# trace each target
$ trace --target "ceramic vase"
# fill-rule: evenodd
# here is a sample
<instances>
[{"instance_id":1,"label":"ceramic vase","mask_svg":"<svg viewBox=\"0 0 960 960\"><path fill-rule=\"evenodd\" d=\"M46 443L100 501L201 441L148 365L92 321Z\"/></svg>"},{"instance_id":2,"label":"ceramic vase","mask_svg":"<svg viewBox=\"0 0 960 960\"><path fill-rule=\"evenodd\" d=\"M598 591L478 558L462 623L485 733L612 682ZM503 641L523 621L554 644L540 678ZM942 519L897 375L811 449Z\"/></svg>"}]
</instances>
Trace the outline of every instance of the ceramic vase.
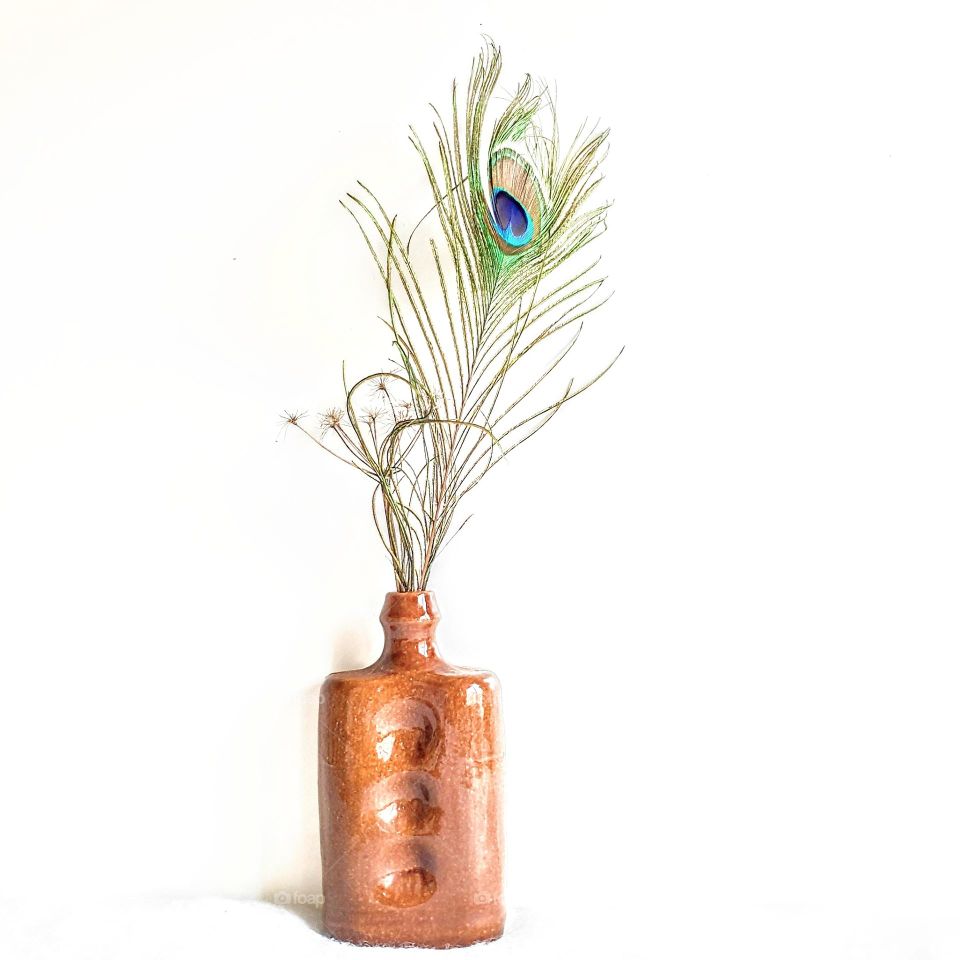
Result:
<instances>
[{"instance_id":1,"label":"ceramic vase","mask_svg":"<svg viewBox=\"0 0 960 960\"><path fill-rule=\"evenodd\" d=\"M440 617L433 592L388 593L380 617L384 632L384 649L376 663L362 669L330 674L322 688L319 713L319 788L325 928L332 937L354 943L399 946L454 947L497 938L503 932L501 779L502 731L499 683L493 673L453 666L441 658L434 639Z\"/></svg>"}]
</instances>

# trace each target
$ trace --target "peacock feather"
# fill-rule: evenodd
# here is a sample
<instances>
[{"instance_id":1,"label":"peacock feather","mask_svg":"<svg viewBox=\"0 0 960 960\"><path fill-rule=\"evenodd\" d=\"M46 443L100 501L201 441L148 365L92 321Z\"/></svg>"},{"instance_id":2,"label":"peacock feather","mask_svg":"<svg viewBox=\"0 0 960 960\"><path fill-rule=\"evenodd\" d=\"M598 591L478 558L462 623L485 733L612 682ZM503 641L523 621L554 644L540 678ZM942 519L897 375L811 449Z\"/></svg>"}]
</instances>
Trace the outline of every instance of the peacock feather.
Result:
<instances>
[{"instance_id":1,"label":"peacock feather","mask_svg":"<svg viewBox=\"0 0 960 960\"><path fill-rule=\"evenodd\" d=\"M392 563L398 590L424 590L436 556L455 533L454 515L462 499L490 469L550 421L563 405L595 383L613 364L579 385L572 378L552 400L536 402L542 389L578 340L585 318L604 302L596 258L582 265L577 255L604 231L608 203L595 201L608 131L581 127L568 147L562 150L554 103L547 90L525 77L497 117L490 114L502 67L500 49L488 40L472 66L464 98L455 83L448 120L435 108L430 149L414 131L410 135L426 175L432 205L404 240L396 220L363 184L344 204L359 226L386 288L387 324L395 352L395 368L368 375L350 386L344 376L345 404L321 417L322 436L310 434L296 416L286 418L336 456L373 480L372 516ZM558 334L567 336L545 365L536 361ZM374 405L360 408L365 393Z\"/></svg>"}]
</instances>

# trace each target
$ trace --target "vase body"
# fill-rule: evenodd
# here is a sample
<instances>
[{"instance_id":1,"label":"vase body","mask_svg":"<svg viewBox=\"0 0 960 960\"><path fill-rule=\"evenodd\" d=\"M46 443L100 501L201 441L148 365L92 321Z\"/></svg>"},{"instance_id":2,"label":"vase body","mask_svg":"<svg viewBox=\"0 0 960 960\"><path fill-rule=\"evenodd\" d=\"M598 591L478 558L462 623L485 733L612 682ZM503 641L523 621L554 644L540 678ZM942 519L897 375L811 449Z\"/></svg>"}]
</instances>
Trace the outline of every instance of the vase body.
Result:
<instances>
[{"instance_id":1,"label":"vase body","mask_svg":"<svg viewBox=\"0 0 960 960\"><path fill-rule=\"evenodd\" d=\"M499 683L492 673L454 667L440 658L434 641L439 615L432 592L388 593L380 617L385 636L383 655L367 668L331 674L322 687L319 714L319 785L325 929L337 939L366 944L442 947L462 946L500 936L503 930L501 789L502 739Z\"/></svg>"}]
</instances>

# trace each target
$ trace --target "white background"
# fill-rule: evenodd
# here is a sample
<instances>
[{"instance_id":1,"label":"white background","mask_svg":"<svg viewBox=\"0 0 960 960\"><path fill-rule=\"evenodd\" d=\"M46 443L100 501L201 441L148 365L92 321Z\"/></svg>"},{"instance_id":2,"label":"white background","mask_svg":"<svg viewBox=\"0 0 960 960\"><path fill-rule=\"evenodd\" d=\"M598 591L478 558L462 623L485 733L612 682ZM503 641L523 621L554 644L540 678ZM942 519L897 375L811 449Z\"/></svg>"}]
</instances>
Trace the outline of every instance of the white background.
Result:
<instances>
[{"instance_id":1,"label":"white background","mask_svg":"<svg viewBox=\"0 0 960 960\"><path fill-rule=\"evenodd\" d=\"M605 190L615 201L602 250L615 297L592 321L575 370L586 373L625 342L621 364L475 491L472 522L435 570L447 658L496 670L504 683L508 745L508 935L488 955L795 958L957 958L960 954L958 495L960 171L958 30L950 3L446 3L3 0L0 24L0 395L2 399L0 728L3 736L0 832L4 933L20 946L66 956L357 955L316 936L309 920L257 900L320 892L315 786L315 692L327 671L368 661L379 648L378 608L392 581L368 517L364 482L293 433L276 441L282 407L317 409L338 401L341 358L359 376L388 353L376 269L338 201L359 177L411 226L430 205L406 125L428 130L430 100L444 108L487 31L504 47L504 90L528 71L556 83L567 133L586 115L613 127Z\"/></svg>"}]
</instances>

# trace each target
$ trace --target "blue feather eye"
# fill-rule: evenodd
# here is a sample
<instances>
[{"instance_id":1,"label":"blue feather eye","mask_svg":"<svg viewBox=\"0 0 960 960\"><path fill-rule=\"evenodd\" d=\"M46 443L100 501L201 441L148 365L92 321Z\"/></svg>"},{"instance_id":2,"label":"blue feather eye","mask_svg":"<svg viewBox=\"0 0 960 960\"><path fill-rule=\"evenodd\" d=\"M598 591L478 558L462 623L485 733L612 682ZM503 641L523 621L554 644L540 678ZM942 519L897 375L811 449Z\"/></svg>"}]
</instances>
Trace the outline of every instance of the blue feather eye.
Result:
<instances>
[{"instance_id":1,"label":"blue feather eye","mask_svg":"<svg viewBox=\"0 0 960 960\"><path fill-rule=\"evenodd\" d=\"M543 207L540 191L534 174L528 163L510 148L501 148L493 153L490 160L490 197L491 207L489 214L491 231L502 252L511 255L520 253L536 240L539 234Z\"/></svg>"},{"instance_id":2,"label":"blue feather eye","mask_svg":"<svg viewBox=\"0 0 960 960\"><path fill-rule=\"evenodd\" d=\"M512 246L520 246L532 240L533 228L532 221L523 205L505 189L496 188L493 193L493 203L495 223L502 238Z\"/></svg>"}]
</instances>

